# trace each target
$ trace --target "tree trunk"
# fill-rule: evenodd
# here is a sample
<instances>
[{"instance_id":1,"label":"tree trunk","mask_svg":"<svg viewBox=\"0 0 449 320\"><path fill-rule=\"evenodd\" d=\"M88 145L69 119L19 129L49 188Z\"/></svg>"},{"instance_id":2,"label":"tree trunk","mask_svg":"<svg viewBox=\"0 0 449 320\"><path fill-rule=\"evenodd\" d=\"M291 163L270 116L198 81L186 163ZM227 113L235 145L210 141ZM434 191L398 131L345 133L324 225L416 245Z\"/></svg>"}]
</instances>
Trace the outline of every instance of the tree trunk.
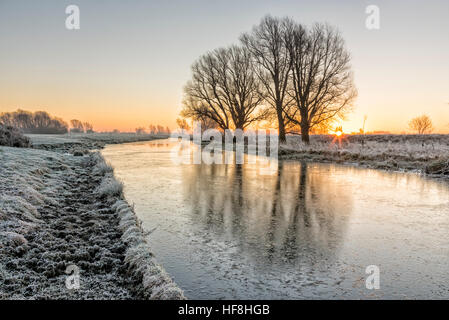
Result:
<instances>
[{"instance_id":1,"label":"tree trunk","mask_svg":"<svg viewBox=\"0 0 449 320\"><path fill-rule=\"evenodd\" d=\"M286 137L285 128L284 119L282 115L282 107L279 107L279 105L276 109L277 113L278 123L279 130L278 128L279 139L279 143L285 143L286 141Z\"/></svg>"},{"instance_id":2,"label":"tree trunk","mask_svg":"<svg viewBox=\"0 0 449 320\"><path fill-rule=\"evenodd\" d=\"M310 144L309 133L309 128L308 124L302 124L301 127L301 140L308 145Z\"/></svg>"}]
</instances>

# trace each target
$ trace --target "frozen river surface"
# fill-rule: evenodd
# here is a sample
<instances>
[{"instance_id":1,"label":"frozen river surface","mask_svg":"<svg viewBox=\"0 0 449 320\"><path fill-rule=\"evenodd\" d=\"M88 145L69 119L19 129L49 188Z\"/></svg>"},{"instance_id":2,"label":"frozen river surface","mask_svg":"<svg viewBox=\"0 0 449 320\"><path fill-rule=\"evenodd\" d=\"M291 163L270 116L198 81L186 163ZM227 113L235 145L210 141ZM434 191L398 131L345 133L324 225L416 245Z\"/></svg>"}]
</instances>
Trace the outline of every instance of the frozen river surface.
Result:
<instances>
[{"instance_id":1,"label":"frozen river surface","mask_svg":"<svg viewBox=\"0 0 449 320\"><path fill-rule=\"evenodd\" d=\"M102 153L115 169L116 176L124 182L126 199L135 205L136 212L147 231L152 231L149 236L150 245L157 259L190 299L337 299L341 298L372 299L449 298L449 184L410 174L391 173L336 165L292 162L281 162L270 175L260 175L258 164L233 165L175 164L170 155L174 142L167 140L107 146ZM380 289L366 289L366 267L376 265L380 272Z\"/></svg>"}]
</instances>

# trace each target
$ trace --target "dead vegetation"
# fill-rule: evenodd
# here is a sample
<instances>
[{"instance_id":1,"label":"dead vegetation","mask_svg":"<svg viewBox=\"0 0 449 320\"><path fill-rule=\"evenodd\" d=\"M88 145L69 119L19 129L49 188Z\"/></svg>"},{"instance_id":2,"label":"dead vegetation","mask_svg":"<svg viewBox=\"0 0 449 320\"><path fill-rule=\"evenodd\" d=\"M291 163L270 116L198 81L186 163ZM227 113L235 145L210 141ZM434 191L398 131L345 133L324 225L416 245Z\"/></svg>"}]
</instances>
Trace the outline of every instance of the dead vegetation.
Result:
<instances>
[{"instance_id":1,"label":"dead vegetation","mask_svg":"<svg viewBox=\"0 0 449 320\"><path fill-rule=\"evenodd\" d=\"M351 135L345 136L340 140L332 135L312 135L310 145L303 144L297 136L289 136L286 144L281 146L279 151L281 159L290 159L326 162L344 163L374 168L398 171L415 171L430 174L448 175L444 164L449 160L449 135Z\"/></svg>"},{"instance_id":2,"label":"dead vegetation","mask_svg":"<svg viewBox=\"0 0 449 320\"><path fill-rule=\"evenodd\" d=\"M21 131L18 129L11 126L5 126L0 124L0 146L19 147L25 148L31 146L31 142L29 138L23 135Z\"/></svg>"},{"instance_id":3,"label":"dead vegetation","mask_svg":"<svg viewBox=\"0 0 449 320\"><path fill-rule=\"evenodd\" d=\"M440 159L433 162L426 166L425 171L428 174L445 175L449 176L449 156L448 158Z\"/></svg>"}]
</instances>

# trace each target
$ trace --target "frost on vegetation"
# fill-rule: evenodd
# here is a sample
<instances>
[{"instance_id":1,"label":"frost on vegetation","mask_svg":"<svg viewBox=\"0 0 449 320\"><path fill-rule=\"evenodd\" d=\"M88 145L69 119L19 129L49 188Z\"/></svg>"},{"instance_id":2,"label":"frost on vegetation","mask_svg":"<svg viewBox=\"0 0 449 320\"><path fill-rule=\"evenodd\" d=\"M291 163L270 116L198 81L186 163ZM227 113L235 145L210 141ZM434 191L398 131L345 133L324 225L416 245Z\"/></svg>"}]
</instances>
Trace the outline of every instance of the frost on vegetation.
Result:
<instances>
[{"instance_id":1,"label":"frost on vegetation","mask_svg":"<svg viewBox=\"0 0 449 320\"><path fill-rule=\"evenodd\" d=\"M123 188L123 184L115 179L114 177L110 176L109 177L105 177L102 181L100 185L97 189L97 192L100 197L110 197L119 196L122 194Z\"/></svg>"},{"instance_id":2,"label":"frost on vegetation","mask_svg":"<svg viewBox=\"0 0 449 320\"><path fill-rule=\"evenodd\" d=\"M10 277L10 276L6 269L0 261L0 279L6 279Z\"/></svg>"},{"instance_id":3,"label":"frost on vegetation","mask_svg":"<svg viewBox=\"0 0 449 320\"><path fill-rule=\"evenodd\" d=\"M6 232L0 232L0 242L3 244L7 245L11 245L15 247L18 246L26 245L29 243L28 242L23 235L15 232L11 232L10 231Z\"/></svg>"},{"instance_id":4,"label":"frost on vegetation","mask_svg":"<svg viewBox=\"0 0 449 320\"><path fill-rule=\"evenodd\" d=\"M449 175L449 157L447 158L439 159L427 165L425 171L429 174L436 174Z\"/></svg>"},{"instance_id":5,"label":"frost on vegetation","mask_svg":"<svg viewBox=\"0 0 449 320\"><path fill-rule=\"evenodd\" d=\"M146 291L151 292L150 299L163 300L174 300L183 299L184 297L182 290L173 282L169 276L161 267L157 265L147 267L143 274L143 285Z\"/></svg>"},{"instance_id":6,"label":"frost on vegetation","mask_svg":"<svg viewBox=\"0 0 449 320\"><path fill-rule=\"evenodd\" d=\"M147 242L144 235L140 222L137 218L133 210L123 198L123 184L115 179L113 175L113 170L111 166L107 164L99 153L93 153L91 156L95 165L93 171L96 175L103 176L100 185L95 192L101 197L118 198L112 206L112 208L119 217L119 223L118 227L122 234L121 239L126 246L125 257L124 261L128 267L128 272L137 279L141 279L144 290L144 297L152 299L185 299L182 290L177 286L163 269L154 260Z\"/></svg>"},{"instance_id":7,"label":"frost on vegetation","mask_svg":"<svg viewBox=\"0 0 449 320\"><path fill-rule=\"evenodd\" d=\"M35 206L31 204L24 199L18 196L0 195L0 210L3 216L10 219L12 218L34 222L39 222L39 214Z\"/></svg>"},{"instance_id":8,"label":"frost on vegetation","mask_svg":"<svg viewBox=\"0 0 449 320\"><path fill-rule=\"evenodd\" d=\"M113 172L113 168L108 164L106 162L100 153L96 152L91 154L91 159L94 163L93 172L95 175L103 177L100 184L96 190L97 194L101 197L114 197L121 196L123 191L123 184L114 177Z\"/></svg>"},{"instance_id":9,"label":"frost on vegetation","mask_svg":"<svg viewBox=\"0 0 449 320\"><path fill-rule=\"evenodd\" d=\"M184 299L183 293L163 270L154 260L150 251L140 224L132 209L123 198L123 185L114 178L112 169L103 159L100 154L93 154L91 159L93 177L79 176L77 169L66 165L71 161L79 161L71 156L37 149L19 149L0 146L0 252L14 252L22 255L32 251L36 251L35 244L47 240L42 239L39 232L43 231L40 213L44 216L44 210L49 210L48 205L54 205L49 212L61 209L57 197L65 196L72 197L72 193L67 190L68 182L78 178L80 184L91 179L100 184L95 191L97 196L106 196L107 203L116 203L113 207L114 217L119 217L119 224L112 227L114 235L119 227L121 238L116 248L125 248L124 257L129 278L140 283L136 290L143 298L164 299ZM7 279L10 267L6 268L8 256L0 255L0 279ZM104 250L103 262L97 262L100 269L102 263L109 267L113 265L122 263L122 259L113 259L109 256L108 251ZM16 298L23 298L23 293L18 294L5 291L4 286L0 286L0 297ZM52 256L59 253L50 250L40 253L39 259L48 260L54 260ZM89 212L85 212L84 225L93 225L96 221ZM51 265L42 277L52 277L59 266ZM79 249L76 254L80 259L92 255L88 251ZM96 243L104 240L99 236L97 242L96 235L92 235L91 240ZM37 231L32 238L28 237L33 229ZM111 293L111 297L115 294L122 295L122 291Z\"/></svg>"},{"instance_id":10,"label":"frost on vegetation","mask_svg":"<svg viewBox=\"0 0 449 320\"><path fill-rule=\"evenodd\" d=\"M31 143L29 138L23 135L21 131L19 129L9 126L5 126L1 124L0 125L0 146L19 147L23 148L27 148L31 146Z\"/></svg>"},{"instance_id":11,"label":"frost on vegetation","mask_svg":"<svg viewBox=\"0 0 449 320\"><path fill-rule=\"evenodd\" d=\"M144 288L144 297L152 299L166 299L170 300L179 299L185 299L182 290L176 285L165 271L155 261L145 238L140 224L135 214L130 206L124 200L118 200L112 207L120 217L119 228L122 232L122 241L127 245L127 249L125 253L125 263L129 266L129 271L142 280L142 284Z\"/></svg>"},{"instance_id":12,"label":"frost on vegetation","mask_svg":"<svg viewBox=\"0 0 449 320\"><path fill-rule=\"evenodd\" d=\"M425 136L413 135L350 135L343 138L340 144L337 139L331 135L313 135L309 146L301 142L301 138L296 136L288 137L286 145L281 146L285 149L296 151L346 152L353 153L370 155L374 156L384 154L389 154L399 156L406 156L418 158L423 157L429 158L449 155L449 135L429 135Z\"/></svg>"},{"instance_id":13,"label":"frost on vegetation","mask_svg":"<svg viewBox=\"0 0 449 320\"><path fill-rule=\"evenodd\" d=\"M344 137L340 141L331 135L313 135L309 145L302 143L300 137L294 136L287 137L287 143L282 145L280 149L280 155L298 155L295 158L320 161L320 160L341 162L359 162L375 166L373 167L415 169L420 170L424 169L427 173L434 169L427 166L431 163L435 162L437 168L436 162L442 163L442 161L449 159L449 135L348 135ZM437 169L436 172L447 172L443 165L443 170Z\"/></svg>"},{"instance_id":14,"label":"frost on vegetation","mask_svg":"<svg viewBox=\"0 0 449 320\"><path fill-rule=\"evenodd\" d=\"M24 149L5 147L0 147L0 232L10 231L25 234L36 227L41 222L40 218L39 209L46 205L56 205L58 200L53 197L64 187L60 173L49 174L51 167L60 166L63 162L63 156L50 153L42 150L30 149ZM6 235L2 232L2 239Z\"/></svg>"},{"instance_id":15,"label":"frost on vegetation","mask_svg":"<svg viewBox=\"0 0 449 320\"><path fill-rule=\"evenodd\" d=\"M97 163L93 169L93 173L100 176L103 176L107 174L112 174L113 172L113 168L103 160L101 161L97 161Z\"/></svg>"}]
</instances>

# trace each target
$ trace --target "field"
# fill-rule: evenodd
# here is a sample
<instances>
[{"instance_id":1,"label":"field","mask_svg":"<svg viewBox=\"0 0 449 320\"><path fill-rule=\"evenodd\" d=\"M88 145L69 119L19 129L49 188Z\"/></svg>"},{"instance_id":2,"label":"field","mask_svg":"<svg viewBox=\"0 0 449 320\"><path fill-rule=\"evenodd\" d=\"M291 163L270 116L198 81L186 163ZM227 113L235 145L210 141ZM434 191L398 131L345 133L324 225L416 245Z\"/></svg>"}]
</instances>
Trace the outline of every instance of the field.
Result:
<instances>
[{"instance_id":1,"label":"field","mask_svg":"<svg viewBox=\"0 0 449 320\"><path fill-rule=\"evenodd\" d=\"M114 144L152 140L159 139L168 138L168 135L164 134L158 134L154 135L150 134L120 133L83 133L75 134L70 134L55 135L35 134L26 134L30 139L34 147L46 150L56 150L71 153L87 154L89 150L101 149L107 144Z\"/></svg>"},{"instance_id":2,"label":"field","mask_svg":"<svg viewBox=\"0 0 449 320\"><path fill-rule=\"evenodd\" d=\"M347 135L338 140L335 136L327 135L312 135L310 145L306 145L300 141L300 136L287 136L287 143L279 148L280 159L289 159L324 162L331 162L363 166L373 168L398 171L413 171L432 175L449 176L449 135Z\"/></svg>"},{"instance_id":3,"label":"field","mask_svg":"<svg viewBox=\"0 0 449 320\"><path fill-rule=\"evenodd\" d=\"M0 299L176 299L183 298L182 292L158 264L152 255L143 232L133 210L123 198L122 184L114 178L112 169L97 152L92 152L82 156L67 153L65 149L73 142L51 137L36 137L54 146L54 151L26 148L0 147L0 279ZM71 264L80 269L80 290L70 290L66 289L67 269ZM75 141L76 146L86 146Z\"/></svg>"}]
</instances>

